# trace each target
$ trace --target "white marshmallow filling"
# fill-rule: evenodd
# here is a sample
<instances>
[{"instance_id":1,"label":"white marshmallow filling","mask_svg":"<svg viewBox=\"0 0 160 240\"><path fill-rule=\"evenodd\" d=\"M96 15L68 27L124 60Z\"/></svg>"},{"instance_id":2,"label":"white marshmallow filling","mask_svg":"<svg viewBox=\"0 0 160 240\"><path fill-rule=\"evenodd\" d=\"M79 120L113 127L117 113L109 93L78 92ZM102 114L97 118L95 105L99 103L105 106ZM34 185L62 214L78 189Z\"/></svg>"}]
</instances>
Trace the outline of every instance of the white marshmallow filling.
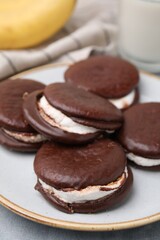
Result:
<instances>
[{"instance_id":1,"label":"white marshmallow filling","mask_svg":"<svg viewBox=\"0 0 160 240\"><path fill-rule=\"evenodd\" d=\"M6 129L3 128L3 131L8 135L19 141L29 143L37 143L45 141L46 139L45 137L38 133L34 133L20 132L16 132L10 131Z\"/></svg>"},{"instance_id":2,"label":"white marshmallow filling","mask_svg":"<svg viewBox=\"0 0 160 240\"><path fill-rule=\"evenodd\" d=\"M133 104L135 97L136 92L135 89L133 90L127 95L121 98L117 99L108 99L109 101L119 109L123 109L128 107Z\"/></svg>"},{"instance_id":3,"label":"white marshmallow filling","mask_svg":"<svg viewBox=\"0 0 160 240\"><path fill-rule=\"evenodd\" d=\"M160 165L160 159L155 159L147 158L136 155L133 153L128 153L126 154L128 159L132 161L138 165L142 166L147 167L157 166Z\"/></svg>"},{"instance_id":4,"label":"white marshmallow filling","mask_svg":"<svg viewBox=\"0 0 160 240\"><path fill-rule=\"evenodd\" d=\"M101 129L96 129L96 128L83 125L73 121L72 119L67 116L59 110L50 105L45 96L42 96L39 101L38 104L40 112L39 110L39 112L42 118L48 123L53 126L68 132L79 134L86 134L98 132ZM105 130L109 132L111 131L109 130Z\"/></svg>"},{"instance_id":5,"label":"white marshmallow filling","mask_svg":"<svg viewBox=\"0 0 160 240\"><path fill-rule=\"evenodd\" d=\"M117 180L106 185L89 186L80 190L72 190L68 191L58 190L55 188L47 184L40 179L38 179L44 191L50 194L56 195L55 196L55 197L64 202L69 203L83 203L89 201L96 200L110 195L114 193L121 187L125 184L126 180L128 177L128 170L126 166L125 169L123 173Z\"/></svg>"}]
</instances>

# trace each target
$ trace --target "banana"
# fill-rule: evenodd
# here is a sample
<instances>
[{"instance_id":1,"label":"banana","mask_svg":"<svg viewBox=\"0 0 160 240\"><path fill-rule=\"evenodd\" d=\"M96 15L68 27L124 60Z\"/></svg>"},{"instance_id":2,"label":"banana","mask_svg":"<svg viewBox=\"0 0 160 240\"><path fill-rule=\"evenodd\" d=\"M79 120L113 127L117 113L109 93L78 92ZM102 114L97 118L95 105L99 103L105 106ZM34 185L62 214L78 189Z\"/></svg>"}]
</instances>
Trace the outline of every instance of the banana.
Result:
<instances>
[{"instance_id":1,"label":"banana","mask_svg":"<svg viewBox=\"0 0 160 240\"><path fill-rule=\"evenodd\" d=\"M32 47L41 43L46 40L58 31L65 23L71 14L76 0L0 0L0 49L15 49Z\"/></svg>"}]
</instances>

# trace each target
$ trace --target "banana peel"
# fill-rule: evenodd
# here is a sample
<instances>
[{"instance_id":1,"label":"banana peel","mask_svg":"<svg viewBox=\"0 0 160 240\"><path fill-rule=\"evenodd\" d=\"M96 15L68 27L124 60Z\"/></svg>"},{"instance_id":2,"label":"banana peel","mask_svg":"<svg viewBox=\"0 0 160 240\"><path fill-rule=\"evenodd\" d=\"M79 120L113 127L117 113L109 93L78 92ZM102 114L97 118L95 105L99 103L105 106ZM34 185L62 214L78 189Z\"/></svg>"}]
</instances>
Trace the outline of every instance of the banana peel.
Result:
<instances>
[{"instance_id":1,"label":"banana peel","mask_svg":"<svg viewBox=\"0 0 160 240\"><path fill-rule=\"evenodd\" d=\"M43 42L55 34L65 23L71 14L75 4L75 0L5 0L1 0L0 3L0 49L14 49L27 48L32 47L39 44Z\"/></svg>"}]
</instances>

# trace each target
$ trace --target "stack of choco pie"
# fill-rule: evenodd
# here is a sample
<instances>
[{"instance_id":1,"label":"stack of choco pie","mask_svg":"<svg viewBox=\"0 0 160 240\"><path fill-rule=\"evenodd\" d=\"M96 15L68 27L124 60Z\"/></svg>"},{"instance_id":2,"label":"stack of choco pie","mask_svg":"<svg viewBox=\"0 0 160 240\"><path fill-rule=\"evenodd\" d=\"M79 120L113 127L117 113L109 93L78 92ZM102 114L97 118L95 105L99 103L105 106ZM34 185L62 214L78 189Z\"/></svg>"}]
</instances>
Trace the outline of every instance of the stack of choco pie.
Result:
<instances>
[{"instance_id":1,"label":"stack of choco pie","mask_svg":"<svg viewBox=\"0 0 160 240\"><path fill-rule=\"evenodd\" d=\"M126 198L131 189L133 178L131 170L127 165L127 160L126 155L129 156L130 151L135 152L127 144L127 127L126 123L128 116L127 112L132 109L131 105L135 104L138 99L138 91L137 87L138 79L138 72L133 66L125 61L111 57L95 57L70 66L65 75L66 83L56 83L46 86L40 85L30 91L26 89L21 92L21 116L27 128L13 128L6 124L2 124L2 117L0 116L1 131L0 134L0 143L14 150L20 150L11 144L7 145L3 138L5 137L21 143L24 138L18 139L9 132L15 132L21 135L28 133L32 136L38 135L40 139L36 147L29 150L34 150L40 147L36 155L34 163L34 169L37 176L37 180L36 189L57 208L68 213L72 213L76 212L83 213L98 212L109 208ZM26 82L30 80L14 80L15 86L17 81ZM109 72L115 68L112 78ZM17 122L12 113L12 122ZM159 155L152 154L153 158L157 158ZM3 82L10 85L11 80ZM120 109L125 109L128 108L123 114ZM111 139L114 134L114 139L118 138L116 142ZM82 77L80 80L80 74L82 70ZM82 81L86 76L86 82ZM12 94L10 90L10 99ZM105 82L105 74L107 77ZM26 151L26 147L22 150Z\"/></svg>"},{"instance_id":2,"label":"stack of choco pie","mask_svg":"<svg viewBox=\"0 0 160 240\"><path fill-rule=\"evenodd\" d=\"M100 211L106 209L125 198L129 191L132 184L132 175L131 171L127 166L125 153L120 145L109 139L103 137L104 134L111 134L120 128L123 122L122 112L106 99L78 87L72 84L66 83L54 83L47 86L42 90L35 91L25 98L23 107L25 119L35 130L50 140L42 146L36 155L34 165L35 172L38 179L36 189L59 209L68 213L79 212L87 213Z\"/></svg>"},{"instance_id":3,"label":"stack of choco pie","mask_svg":"<svg viewBox=\"0 0 160 240\"><path fill-rule=\"evenodd\" d=\"M45 85L41 83L32 80L26 79L18 79L14 80L6 80L0 83L0 98L1 96L0 105L0 144L1 144L10 149L13 150L25 152L32 152L38 150L45 139L42 135L35 131L35 129L30 126L27 122L23 114L23 101L26 96L33 91L43 89Z\"/></svg>"}]
</instances>

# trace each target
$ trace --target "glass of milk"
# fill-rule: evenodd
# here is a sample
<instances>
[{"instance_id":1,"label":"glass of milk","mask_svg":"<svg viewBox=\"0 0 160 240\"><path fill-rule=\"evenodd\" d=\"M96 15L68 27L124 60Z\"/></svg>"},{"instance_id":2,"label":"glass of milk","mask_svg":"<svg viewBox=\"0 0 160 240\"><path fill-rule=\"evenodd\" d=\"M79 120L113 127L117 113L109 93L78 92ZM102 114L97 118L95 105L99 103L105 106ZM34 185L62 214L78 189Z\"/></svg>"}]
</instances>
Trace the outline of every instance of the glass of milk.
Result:
<instances>
[{"instance_id":1,"label":"glass of milk","mask_svg":"<svg viewBox=\"0 0 160 240\"><path fill-rule=\"evenodd\" d=\"M119 39L119 50L122 57L134 63L138 68L153 72L160 72L160 0L120 0L120 15L119 22L120 26Z\"/></svg>"}]
</instances>

